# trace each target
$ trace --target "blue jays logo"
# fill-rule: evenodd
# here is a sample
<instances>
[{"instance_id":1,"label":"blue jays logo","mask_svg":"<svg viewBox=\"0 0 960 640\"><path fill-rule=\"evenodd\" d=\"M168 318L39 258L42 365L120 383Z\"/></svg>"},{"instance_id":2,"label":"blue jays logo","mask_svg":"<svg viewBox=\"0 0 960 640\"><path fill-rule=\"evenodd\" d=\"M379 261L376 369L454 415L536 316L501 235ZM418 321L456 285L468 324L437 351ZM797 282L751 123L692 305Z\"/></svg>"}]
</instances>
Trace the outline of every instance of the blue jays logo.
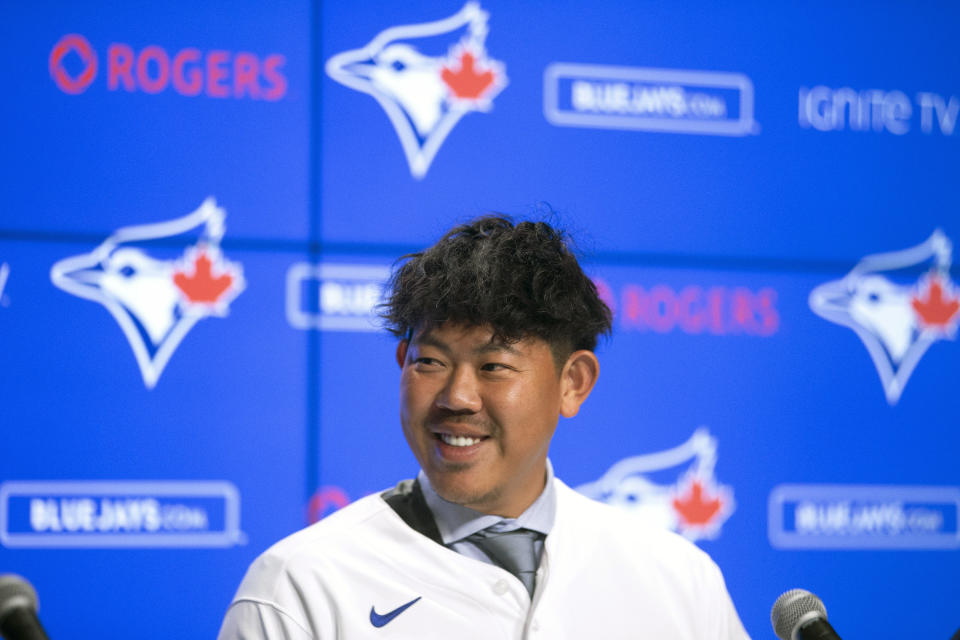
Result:
<instances>
[{"instance_id":1,"label":"blue jays logo","mask_svg":"<svg viewBox=\"0 0 960 640\"><path fill-rule=\"evenodd\" d=\"M241 266L223 258L219 245L224 232L225 211L211 197L205 200L197 210L183 217L165 222L121 228L90 253L66 258L55 263L51 269L51 279L54 285L71 294L100 303L111 313L122 329L133 351L146 387L153 388L174 351L191 328L200 320L209 316L226 316L230 303L245 287ZM181 240L177 257L166 259L155 257L162 247Z\"/></svg>"},{"instance_id":2,"label":"blue jays logo","mask_svg":"<svg viewBox=\"0 0 960 640\"><path fill-rule=\"evenodd\" d=\"M732 488L717 482L713 472L716 461L717 440L702 426L684 443L668 450L625 458L614 464L600 479L577 487L578 491L591 498L637 513L652 524L676 531L691 540L716 537L720 532L722 524L729 518L735 507Z\"/></svg>"},{"instance_id":3,"label":"blue jays logo","mask_svg":"<svg viewBox=\"0 0 960 640\"><path fill-rule=\"evenodd\" d=\"M476 2L468 2L457 14L439 21L391 27L382 32L363 48L342 52L330 58L326 65L327 74L341 84L373 96L387 114L400 140L412 175L418 179L424 177L443 141L460 119L470 111L489 111L494 97L508 84L503 63L488 58L485 48L488 15ZM432 46L436 55L427 53Z\"/></svg>"},{"instance_id":4,"label":"blue jays logo","mask_svg":"<svg viewBox=\"0 0 960 640\"><path fill-rule=\"evenodd\" d=\"M938 229L923 244L904 250L864 257L844 278L820 285L811 292L809 302L811 309L825 319L850 328L858 335L866 347L877 369L889 404L897 403L913 371L928 348L936 341L954 338L960 318L960 299L957 286L950 278L952 242Z\"/></svg>"}]
</instances>

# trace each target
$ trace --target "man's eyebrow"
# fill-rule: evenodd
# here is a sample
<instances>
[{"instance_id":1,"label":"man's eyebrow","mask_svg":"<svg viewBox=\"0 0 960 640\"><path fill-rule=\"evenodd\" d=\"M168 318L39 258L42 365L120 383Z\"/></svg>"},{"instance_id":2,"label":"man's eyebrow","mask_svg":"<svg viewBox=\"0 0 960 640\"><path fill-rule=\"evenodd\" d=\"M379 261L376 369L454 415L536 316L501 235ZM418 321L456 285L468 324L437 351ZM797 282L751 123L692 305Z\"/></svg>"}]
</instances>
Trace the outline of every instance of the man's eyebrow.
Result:
<instances>
[{"instance_id":1,"label":"man's eyebrow","mask_svg":"<svg viewBox=\"0 0 960 640\"><path fill-rule=\"evenodd\" d=\"M412 340L413 343L418 345L429 346L439 349L446 352L449 352L449 346L444 342L436 338L430 333L423 333Z\"/></svg>"},{"instance_id":2,"label":"man's eyebrow","mask_svg":"<svg viewBox=\"0 0 960 640\"><path fill-rule=\"evenodd\" d=\"M474 353L482 355L492 353L507 353L518 356L523 354L519 350L507 343L500 341L492 340L474 349ZM424 333L414 339L412 342L418 345L434 347L445 352L449 352L450 348L448 344L436 338L430 333Z\"/></svg>"}]
</instances>

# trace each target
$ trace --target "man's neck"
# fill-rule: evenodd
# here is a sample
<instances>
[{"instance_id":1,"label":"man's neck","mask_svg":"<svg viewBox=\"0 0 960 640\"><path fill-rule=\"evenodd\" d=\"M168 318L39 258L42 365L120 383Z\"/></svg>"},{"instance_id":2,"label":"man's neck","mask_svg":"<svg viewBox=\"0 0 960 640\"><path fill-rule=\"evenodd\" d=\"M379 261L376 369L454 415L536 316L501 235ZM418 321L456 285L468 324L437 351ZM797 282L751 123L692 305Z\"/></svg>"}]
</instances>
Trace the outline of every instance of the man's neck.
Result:
<instances>
[{"instance_id":1,"label":"man's neck","mask_svg":"<svg viewBox=\"0 0 960 640\"><path fill-rule=\"evenodd\" d=\"M513 526L531 529L546 534L552 529L556 510L556 494L554 486L552 465L547 461L545 486L537 498L515 518L508 518L498 515L484 513L466 506L447 501L436 493L425 474L421 471L418 477L425 500L432 513L445 544L449 544L504 520Z\"/></svg>"}]
</instances>

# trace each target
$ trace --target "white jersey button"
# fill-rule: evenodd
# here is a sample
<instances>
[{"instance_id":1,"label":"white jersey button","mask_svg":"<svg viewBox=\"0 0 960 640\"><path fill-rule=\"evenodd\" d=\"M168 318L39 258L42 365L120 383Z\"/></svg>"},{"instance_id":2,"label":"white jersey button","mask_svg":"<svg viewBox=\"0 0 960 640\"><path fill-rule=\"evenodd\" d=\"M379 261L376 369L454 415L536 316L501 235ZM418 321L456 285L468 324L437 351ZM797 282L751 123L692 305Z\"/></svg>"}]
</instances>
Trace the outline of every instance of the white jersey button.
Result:
<instances>
[{"instance_id":1,"label":"white jersey button","mask_svg":"<svg viewBox=\"0 0 960 640\"><path fill-rule=\"evenodd\" d=\"M509 586L506 580L500 579L493 585L493 590L495 594L500 595L506 594L509 589Z\"/></svg>"}]
</instances>

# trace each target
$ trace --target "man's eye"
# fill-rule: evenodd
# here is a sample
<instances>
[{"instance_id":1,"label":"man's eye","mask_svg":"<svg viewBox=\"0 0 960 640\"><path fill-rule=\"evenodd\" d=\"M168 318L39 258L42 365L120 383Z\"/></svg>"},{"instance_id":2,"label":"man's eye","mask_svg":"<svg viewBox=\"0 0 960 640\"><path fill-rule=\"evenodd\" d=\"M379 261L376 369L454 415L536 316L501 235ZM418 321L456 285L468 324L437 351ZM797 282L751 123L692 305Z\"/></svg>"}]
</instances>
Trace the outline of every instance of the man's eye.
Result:
<instances>
[{"instance_id":1,"label":"man's eye","mask_svg":"<svg viewBox=\"0 0 960 640\"><path fill-rule=\"evenodd\" d=\"M419 357L414 360L414 364L421 365L431 366L432 365L439 365L440 363L439 361L433 358L425 357Z\"/></svg>"},{"instance_id":2,"label":"man's eye","mask_svg":"<svg viewBox=\"0 0 960 640\"><path fill-rule=\"evenodd\" d=\"M510 369L510 368L507 364L493 362L484 364L481 368L485 371L504 371Z\"/></svg>"}]
</instances>

